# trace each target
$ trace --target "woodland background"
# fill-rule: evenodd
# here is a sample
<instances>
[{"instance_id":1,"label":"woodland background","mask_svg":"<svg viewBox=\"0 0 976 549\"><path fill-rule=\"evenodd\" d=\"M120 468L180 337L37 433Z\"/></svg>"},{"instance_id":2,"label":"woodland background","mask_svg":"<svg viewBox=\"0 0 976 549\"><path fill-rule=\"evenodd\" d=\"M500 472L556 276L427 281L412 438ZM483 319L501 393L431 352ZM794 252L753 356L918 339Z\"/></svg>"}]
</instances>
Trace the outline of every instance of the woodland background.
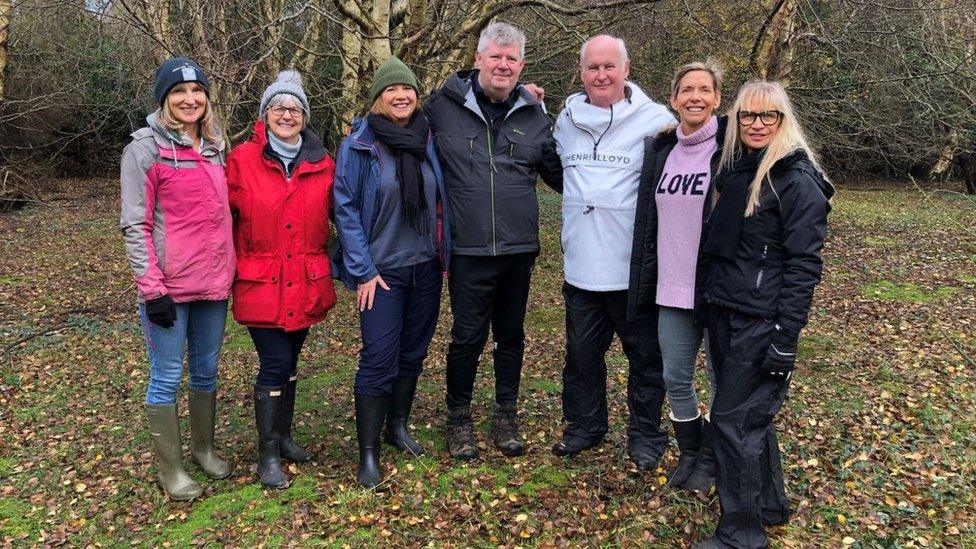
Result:
<instances>
[{"instance_id":1,"label":"woodland background","mask_svg":"<svg viewBox=\"0 0 976 549\"><path fill-rule=\"evenodd\" d=\"M37 199L49 178L113 174L126 137L155 106L152 96L154 67L169 56L189 56L201 63L212 81L211 96L233 144L246 139L263 89L283 67L302 71L313 108L312 123L333 151L353 115L362 110L373 70L392 52L416 69L426 91L436 88L452 71L470 66L479 31L493 18L502 18L523 27L528 34L526 80L546 86L550 111L557 112L565 95L580 88L576 70L580 42L596 32L621 35L629 44L633 79L660 101L666 100L669 79L679 64L712 55L727 68L726 103L731 102L737 86L749 77L777 78L786 84L832 175L953 180L955 188L976 194L976 0L736 0L717 2L698 0L473 0L4 0L0 2L0 176L7 208L15 198Z\"/></svg>"},{"instance_id":2,"label":"woodland background","mask_svg":"<svg viewBox=\"0 0 976 549\"><path fill-rule=\"evenodd\" d=\"M209 481L187 460L189 471L206 488L204 497L190 504L168 502L156 485L143 407L147 375L144 343L134 310L134 289L118 226L118 160L126 138L153 108L153 73L160 59L173 55L194 56L212 77L212 98L234 143L246 139L262 91L281 67L300 68L313 106L312 123L333 151L353 113L360 111L373 67L392 51L414 66L429 91L455 69L470 65L478 31L495 16L526 28L529 39L525 80L544 84L550 112L558 111L562 97L580 87L575 70L580 42L597 31L623 36L630 46L633 79L662 102L673 70L686 61L714 55L727 66L726 105L749 76L775 77L785 81L837 187L824 254L825 272L803 334L789 400L776 420L794 516L788 525L770 530L773 547L976 547L976 202L972 196L976 169L976 0L636 0L601 2L546 0L307 0L0 0L0 210L0 240L0 546L216 545L646 547L689 546L712 532L719 509L714 493L695 496L669 490L662 484L676 457L673 445L656 472L640 473L623 452L627 361L616 343L608 356L612 427L605 444L572 460L548 453L562 431L560 400L564 340L559 196L540 186L541 250L530 296L520 414L529 452L519 460L501 457L486 437L493 381L490 352L483 355L473 403L482 458L472 463L455 463L444 448L444 361L451 320L446 294L411 421L428 454L415 461L384 448L385 483L375 493L355 486L356 447L351 388L360 344L352 294L344 291L326 322L314 328L303 353L295 436L318 454L314 463L289 467L294 483L287 491L263 491L257 483L250 388L258 360L246 331L229 319L221 361L218 438L235 471L227 480Z\"/></svg>"}]
</instances>

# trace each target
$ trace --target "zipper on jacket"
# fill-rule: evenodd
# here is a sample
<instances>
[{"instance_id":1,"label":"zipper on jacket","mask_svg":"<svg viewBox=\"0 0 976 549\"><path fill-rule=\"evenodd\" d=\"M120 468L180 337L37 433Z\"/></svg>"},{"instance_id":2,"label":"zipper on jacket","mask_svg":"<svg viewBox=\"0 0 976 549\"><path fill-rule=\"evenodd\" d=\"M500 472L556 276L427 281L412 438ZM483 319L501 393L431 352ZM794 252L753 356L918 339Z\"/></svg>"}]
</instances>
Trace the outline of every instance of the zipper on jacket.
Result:
<instances>
[{"instance_id":1,"label":"zipper on jacket","mask_svg":"<svg viewBox=\"0 0 976 549\"><path fill-rule=\"evenodd\" d=\"M495 211L495 201L494 176L495 170L492 143L493 138L490 123L485 119L487 131L487 143L489 159L490 198L491 202L492 247L492 256L497 255L496 226Z\"/></svg>"},{"instance_id":2,"label":"zipper on jacket","mask_svg":"<svg viewBox=\"0 0 976 549\"><path fill-rule=\"evenodd\" d=\"M756 289L759 289L764 275L764 268L766 261L767 254L768 248L768 244L764 244L763 251L761 256L760 269L757 276L756 285Z\"/></svg>"}]
</instances>

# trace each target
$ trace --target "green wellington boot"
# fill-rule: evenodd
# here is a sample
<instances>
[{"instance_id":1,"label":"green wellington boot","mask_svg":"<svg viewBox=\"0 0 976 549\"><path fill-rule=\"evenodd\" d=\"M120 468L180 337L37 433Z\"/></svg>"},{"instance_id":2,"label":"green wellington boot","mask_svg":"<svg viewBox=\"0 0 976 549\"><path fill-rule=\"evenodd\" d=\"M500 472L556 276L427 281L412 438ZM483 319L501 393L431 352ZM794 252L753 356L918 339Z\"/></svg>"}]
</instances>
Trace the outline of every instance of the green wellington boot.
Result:
<instances>
[{"instance_id":1,"label":"green wellington boot","mask_svg":"<svg viewBox=\"0 0 976 549\"><path fill-rule=\"evenodd\" d=\"M188 398L189 408L191 439L191 457L211 479L222 479L230 475L230 467L228 463L217 456L214 449L216 395L215 391L209 392L200 392L190 389Z\"/></svg>"},{"instance_id":2,"label":"green wellington boot","mask_svg":"<svg viewBox=\"0 0 976 549\"><path fill-rule=\"evenodd\" d=\"M184 470L181 462L182 450L177 407L173 405L146 405L146 412L148 420L150 433L155 452L159 483L170 499L182 501L191 500L201 495L203 491L200 485L193 480Z\"/></svg>"}]
</instances>

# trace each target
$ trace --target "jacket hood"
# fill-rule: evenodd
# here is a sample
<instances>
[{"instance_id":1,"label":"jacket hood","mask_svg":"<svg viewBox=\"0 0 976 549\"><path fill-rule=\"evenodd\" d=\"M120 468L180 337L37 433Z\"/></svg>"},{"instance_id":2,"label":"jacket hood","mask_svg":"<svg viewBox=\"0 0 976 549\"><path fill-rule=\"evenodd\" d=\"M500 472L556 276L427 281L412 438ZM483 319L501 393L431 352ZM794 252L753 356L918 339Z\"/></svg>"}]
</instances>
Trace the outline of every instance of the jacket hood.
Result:
<instances>
[{"instance_id":1,"label":"jacket hood","mask_svg":"<svg viewBox=\"0 0 976 549\"><path fill-rule=\"evenodd\" d=\"M818 186L826 199L829 201L836 191L832 183L828 180L824 174L817 169L811 161L806 151L802 149L797 149L788 154L773 165L771 171L776 174L782 174L791 171L800 171L811 177L811 178Z\"/></svg>"},{"instance_id":2,"label":"jacket hood","mask_svg":"<svg viewBox=\"0 0 976 549\"><path fill-rule=\"evenodd\" d=\"M305 161L313 163L321 160L325 157L326 152L320 138L311 128L307 127L301 130L302 144L298 159L300 161ZM264 121L260 119L254 123L252 134L248 141L260 146L265 155L268 156L267 150L270 146L267 138L267 129Z\"/></svg>"},{"instance_id":3,"label":"jacket hood","mask_svg":"<svg viewBox=\"0 0 976 549\"><path fill-rule=\"evenodd\" d=\"M616 127L620 123L632 117L639 117L645 120L653 127L657 120L674 120L664 106L653 101L635 83L627 81L625 85L625 98L608 109L595 106L589 103L585 92L579 92L567 97L564 106L564 111L576 127L590 133L607 131L608 111L610 124Z\"/></svg>"},{"instance_id":4,"label":"jacket hood","mask_svg":"<svg viewBox=\"0 0 976 549\"><path fill-rule=\"evenodd\" d=\"M160 111L155 111L146 116L146 124L153 132L153 136L157 144L162 147L169 148L174 148L177 146L192 148L193 144L189 135L183 132L178 132L169 128L162 126L159 122L157 113ZM213 143L205 139L201 148L201 152L206 156L223 151L224 145L222 137L218 129L218 141Z\"/></svg>"},{"instance_id":5,"label":"jacket hood","mask_svg":"<svg viewBox=\"0 0 976 549\"><path fill-rule=\"evenodd\" d=\"M353 146L357 148L369 148L374 146L376 138L368 124L366 117L357 117L353 119L351 130L348 138Z\"/></svg>"},{"instance_id":6,"label":"jacket hood","mask_svg":"<svg viewBox=\"0 0 976 549\"><path fill-rule=\"evenodd\" d=\"M466 97L472 88L471 79L477 78L480 71L477 69L470 69L457 72L446 81L442 89L445 95L462 104L466 101ZM519 99L530 105L540 104L533 94L528 92L520 82L516 86ZM515 108L519 106L518 100Z\"/></svg>"}]
</instances>

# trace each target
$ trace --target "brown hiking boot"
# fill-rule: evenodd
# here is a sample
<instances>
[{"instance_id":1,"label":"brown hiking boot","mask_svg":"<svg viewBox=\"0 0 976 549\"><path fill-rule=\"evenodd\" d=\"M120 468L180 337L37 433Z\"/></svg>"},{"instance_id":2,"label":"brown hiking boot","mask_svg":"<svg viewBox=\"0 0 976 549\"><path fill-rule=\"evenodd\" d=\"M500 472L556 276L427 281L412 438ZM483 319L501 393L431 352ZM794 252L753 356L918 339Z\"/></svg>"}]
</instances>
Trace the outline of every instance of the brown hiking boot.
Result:
<instances>
[{"instance_id":1,"label":"brown hiking boot","mask_svg":"<svg viewBox=\"0 0 976 549\"><path fill-rule=\"evenodd\" d=\"M447 428L447 443L451 456L457 459L470 460L478 457L478 450L473 430L472 420L469 406L449 410Z\"/></svg>"},{"instance_id":2,"label":"brown hiking boot","mask_svg":"<svg viewBox=\"0 0 976 549\"><path fill-rule=\"evenodd\" d=\"M495 446L499 448L504 455L510 457L523 455L525 451L524 443L518 431L517 416L515 403L498 405L493 415L491 433Z\"/></svg>"}]
</instances>

